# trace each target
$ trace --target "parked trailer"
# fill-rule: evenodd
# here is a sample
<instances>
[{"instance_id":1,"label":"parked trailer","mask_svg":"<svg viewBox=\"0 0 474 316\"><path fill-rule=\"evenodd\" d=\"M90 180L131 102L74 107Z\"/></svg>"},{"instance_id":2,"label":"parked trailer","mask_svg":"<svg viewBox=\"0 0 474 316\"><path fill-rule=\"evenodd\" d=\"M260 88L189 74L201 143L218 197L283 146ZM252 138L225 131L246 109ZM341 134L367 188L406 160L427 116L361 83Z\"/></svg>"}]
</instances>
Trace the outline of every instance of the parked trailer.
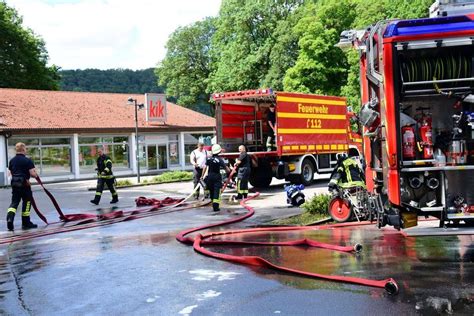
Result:
<instances>
[{"instance_id":1,"label":"parked trailer","mask_svg":"<svg viewBox=\"0 0 474 316\"><path fill-rule=\"evenodd\" d=\"M362 139L350 130L348 113L345 98L310 94L279 92L267 89L219 93L214 93L213 98L216 103L217 142L224 148L224 156L232 159L238 157L238 145L245 144L252 158L253 166L249 183L256 187L266 187L270 185L273 177L307 185L311 183L315 173L322 174L331 172L336 163L336 153L351 150L360 151ZM266 117L271 104L275 104L277 130L276 145L272 151L267 151L266 144L267 136L271 134Z\"/></svg>"},{"instance_id":2,"label":"parked trailer","mask_svg":"<svg viewBox=\"0 0 474 316\"><path fill-rule=\"evenodd\" d=\"M442 227L448 220L455 224L474 221L474 45L474 11L467 15L463 15L409 20L382 21L364 31L346 31L341 34L340 47L354 45L360 52L360 74L363 105L359 114L360 121L364 128L364 154L367 163L366 180L369 191L380 195L383 201L383 214L381 226L387 224L403 228L416 226L419 215L432 215L438 217Z\"/></svg>"}]
</instances>

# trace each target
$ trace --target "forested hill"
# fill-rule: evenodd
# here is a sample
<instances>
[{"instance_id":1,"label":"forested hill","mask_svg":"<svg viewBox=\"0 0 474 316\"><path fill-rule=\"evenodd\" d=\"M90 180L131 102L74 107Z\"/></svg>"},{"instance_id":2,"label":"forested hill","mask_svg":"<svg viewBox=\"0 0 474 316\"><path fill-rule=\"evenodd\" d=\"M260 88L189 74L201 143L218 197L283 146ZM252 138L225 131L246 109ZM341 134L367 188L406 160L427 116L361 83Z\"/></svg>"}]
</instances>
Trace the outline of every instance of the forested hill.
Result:
<instances>
[{"instance_id":1,"label":"forested hill","mask_svg":"<svg viewBox=\"0 0 474 316\"><path fill-rule=\"evenodd\" d=\"M61 77L60 90L67 91L100 92L125 93L136 93L140 94L147 93L164 93L164 88L157 85L157 79L153 68L141 70L117 69L100 70L98 69L72 70L62 70L58 72Z\"/></svg>"}]
</instances>

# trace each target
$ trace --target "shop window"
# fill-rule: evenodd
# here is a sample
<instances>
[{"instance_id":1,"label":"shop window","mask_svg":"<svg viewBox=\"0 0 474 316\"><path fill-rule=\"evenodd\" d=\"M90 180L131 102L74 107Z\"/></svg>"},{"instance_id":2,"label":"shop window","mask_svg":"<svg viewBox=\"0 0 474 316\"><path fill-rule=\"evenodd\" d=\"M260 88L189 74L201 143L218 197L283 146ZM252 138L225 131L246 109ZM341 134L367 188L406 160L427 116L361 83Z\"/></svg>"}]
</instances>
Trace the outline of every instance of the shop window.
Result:
<instances>
[{"instance_id":1,"label":"shop window","mask_svg":"<svg viewBox=\"0 0 474 316\"><path fill-rule=\"evenodd\" d=\"M111 159L113 163L113 170L125 170L130 168L129 157L129 151L128 136L116 136L98 137L89 136L85 137L79 137L79 164L81 173L95 173L98 148L104 148L105 152Z\"/></svg>"},{"instance_id":2,"label":"shop window","mask_svg":"<svg viewBox=\"0 0 474 316\"><path fill-rule=\"evenodd\" d=\"M41 144L44 145L70 145L70 138L43 138L45 139L41 139Z\"/></svg>"},{"instance_id":3,"label":"shop window","mask_svg":"<svg viewBox=\"0 0 474 316\"><path fill-rule=\"evenodd\" d=\"M71 173L71 163L70 146L56 146L52 147L41 147L41 174L52 174Z\"/></svg>"},{"instance_id":4,"label":"shop window","mask_svg":"<svg viewBox=\"0 0 474 316\"><path fill-rule=\"evenodd\" d=\"M71 156L71 144L70 146L71 138L69 137L52 137L50 138L12 138L8 140L8 154L10 160L15 154L15 144L18 142L24 142L27 146L27 156L32 159L35 164L35 166L40 175L53 175L70 174L72 169Z\"/></svg>"},{"instance_id":5,"label":"shop window","mask_svg":"<svg viewBox=\"0 0 474 316\"><path fill-rule=\"evenodd\" d=\"M99 137L79 137L79 144L97 144L101 142L101 138Z\"/></svg>"},{"instance_id":6,"label":"shop window","mask_svg":"<svg viewBox=\"0 0 474 316\"><path fill-rule=\"evenodd\" d=\"M94 145L90 145L84 146L81 145L79 148L79 163L81 172L84 171L88 171L93 172L96 166L96 163L98 146Z\"/></svg>"},{"instance_id":7,"label":"shop window","mask_svg":"<svg viewBox=\"0 0 474 316\"><path fill-rule=\"evenodd\" d=\"M128 136L122 136L118 137L113 137L113 142L116 143L128 143Z\"/></svg>"},{"instance_id":8,"label":"shop window","mask_svg":"<svg viewBox=\"0 0 474 316\"><path fill-rule=\"evenodd\" d=\"M179 144L176 140L176 142L169 142L169 161L170 165L179 165Z\"/></svg>"}]
</instances>

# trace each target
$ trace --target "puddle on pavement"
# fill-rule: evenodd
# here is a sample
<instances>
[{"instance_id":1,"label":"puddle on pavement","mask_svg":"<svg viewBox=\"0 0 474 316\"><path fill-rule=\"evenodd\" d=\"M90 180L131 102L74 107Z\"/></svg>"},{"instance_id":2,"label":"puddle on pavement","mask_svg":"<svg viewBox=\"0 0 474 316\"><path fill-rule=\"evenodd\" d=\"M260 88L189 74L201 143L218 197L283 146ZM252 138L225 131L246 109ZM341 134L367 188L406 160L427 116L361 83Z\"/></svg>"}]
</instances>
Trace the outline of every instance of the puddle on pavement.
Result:
<instances>
[{"instance_id":1,"label":"puddle on pavement","mask_svg":"<svg viewBox=\"0 0 474 316\"><path fill-rule=\"evenodd\" d=\"M299 289L323 289L361 293L375 297L385 297L394 302L408 303L418 312L473 313L474 309L474 289L472 285L474 278L474 236L444 236L407 238L394 230L381 230L368 227L364 228L347 228L279 233L258 233L242 235L225 236L226 239L245 241L281 241L305 238L338 245L353 245L360 242L364 248L361 254L352 254L315 248L303 247L260 246L209 247L213 251L240 256L260 256L275 264L290 268L322 274L350 276L381 280L391 277L396 280L400 288L400 294L393 296L387 295L384 290L380 289L326 281L295 276L277 272L263 268L252 268L259 275Z\"/></svg>"}]
</instances>

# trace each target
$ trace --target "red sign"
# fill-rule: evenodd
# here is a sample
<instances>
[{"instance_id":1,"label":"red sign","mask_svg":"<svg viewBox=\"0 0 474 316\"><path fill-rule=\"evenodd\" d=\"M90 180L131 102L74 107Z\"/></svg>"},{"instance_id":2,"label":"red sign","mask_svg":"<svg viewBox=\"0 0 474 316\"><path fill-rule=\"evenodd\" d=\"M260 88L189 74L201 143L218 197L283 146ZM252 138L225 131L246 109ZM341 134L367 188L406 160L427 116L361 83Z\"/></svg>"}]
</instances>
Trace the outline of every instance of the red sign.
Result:
<instances>
[{"instance_id":1,"label":"red sign","mask_svg":"<svg viewBox=\"0 0 474 316\"><path fill-rule=\"evenodd\" d=\"M167 109L166 96L163 94L145 94L145 98L147 113L147 121L156 122L165 122L167 115Z\"/></svg>"}]
</instances>

